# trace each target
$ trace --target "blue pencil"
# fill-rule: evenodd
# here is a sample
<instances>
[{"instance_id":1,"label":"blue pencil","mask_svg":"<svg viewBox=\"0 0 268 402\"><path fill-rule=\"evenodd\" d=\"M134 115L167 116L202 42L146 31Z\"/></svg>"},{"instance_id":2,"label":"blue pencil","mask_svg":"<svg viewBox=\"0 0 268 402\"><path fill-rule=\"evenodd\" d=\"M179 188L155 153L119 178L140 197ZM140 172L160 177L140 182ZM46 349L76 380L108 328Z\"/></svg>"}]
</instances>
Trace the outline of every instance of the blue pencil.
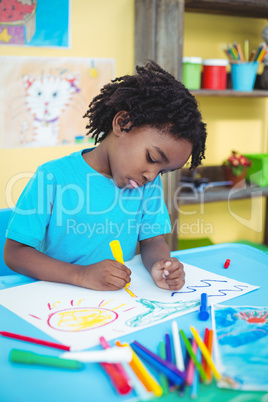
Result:
<instances>
[{"instance_id":1,"label":"blue pencil","mask_svg":"<svg viewBox=\"0 0 268 402\"><path fill-rule=\"evenodd\" d=\"M168 333L166 333L165 336L165 340L166 356L166 360L171 363L172 363L172 357L171 346L171 342L170 337ZM168 381L170 388L173 384L169 379Z\"/></svg>"},{"instance_id":2,"label":"blue pencil","mask_svg":"<svg viewBox=\"0 0 268 402\"><path fill-rule=\"evenodd\" d=\"M185 373L180 372L174 364L164 360L154 353L149 350L138 342L134 341L130 345L136 353L146 360L147 361L154 367L161 372L166 375L166 377L170 380L176 385L181 385L183 382L185 378Z\"/></svg>"}]
</instances>

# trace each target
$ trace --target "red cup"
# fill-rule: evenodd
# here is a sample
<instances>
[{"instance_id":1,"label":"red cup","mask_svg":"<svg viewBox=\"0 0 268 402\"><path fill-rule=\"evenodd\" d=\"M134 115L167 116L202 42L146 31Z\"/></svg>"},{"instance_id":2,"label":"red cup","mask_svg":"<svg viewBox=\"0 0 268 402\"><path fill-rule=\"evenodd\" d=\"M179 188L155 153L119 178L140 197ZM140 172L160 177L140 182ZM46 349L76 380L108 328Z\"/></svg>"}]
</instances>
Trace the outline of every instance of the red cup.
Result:
<instances>
[{"instance_id":1,"label":"red cup","mask_svg":"<svg viewBox=\"0 0 268 402\"><path fill-rule=\"evenodd\" d=\"M226 68L228 64L228 60L222 59L205 59L203 62L203 73L202 88L205 89L222 90L226 89L227 83L227 72Z\"/></svg>"}]
</instances>

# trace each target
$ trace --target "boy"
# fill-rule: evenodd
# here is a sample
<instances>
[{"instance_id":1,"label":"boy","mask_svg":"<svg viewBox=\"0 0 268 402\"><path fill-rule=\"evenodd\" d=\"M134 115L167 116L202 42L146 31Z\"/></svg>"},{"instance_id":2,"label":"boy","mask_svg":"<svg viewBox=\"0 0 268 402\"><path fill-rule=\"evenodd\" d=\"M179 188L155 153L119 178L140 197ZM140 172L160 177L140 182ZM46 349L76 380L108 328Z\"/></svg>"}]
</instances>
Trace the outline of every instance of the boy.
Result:
<instances>
[{"instance_id":1,"label":"boy","mask_svg":"<svg viewBox=\"0 0 268 402\"><path fill-rule=\"evenodd\" d=\"M113 260L109 244L111 240L118 239L121 244L125 261L133 259L139 241L142 260L157 286L164 289L179 290L185 283L183 266L177 259L170 257L170 251L163 234L170 232L170 222L163 198L161 181L158 175L181 168L191 156L191 168L197 167L204 157L206 131L195 99L184 86L151 60L145 67L137 67L137 74L118 78L103 87L100 94L93 99L85 116L89 118L88 131L99 145L94 148L76 152L66 157L46 163L39 167L20 197L8 227L4 256L6 264L12 269L22 274L42 280L66 283L97 290L115 290L123 288L130 280L131 271L124 265Z\"/></svg>"}]
</instances>

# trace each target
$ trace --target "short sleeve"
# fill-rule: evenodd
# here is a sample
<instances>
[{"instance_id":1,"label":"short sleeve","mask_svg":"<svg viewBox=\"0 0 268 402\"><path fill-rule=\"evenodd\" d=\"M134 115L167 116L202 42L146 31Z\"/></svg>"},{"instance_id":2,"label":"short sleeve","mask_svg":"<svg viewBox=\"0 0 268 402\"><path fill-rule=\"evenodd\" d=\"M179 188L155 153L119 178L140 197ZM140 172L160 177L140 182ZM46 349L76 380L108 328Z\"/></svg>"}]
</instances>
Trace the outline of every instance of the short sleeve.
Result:
<instances>
[{"instance_id":1,"label":"short sleeve","mask_svg":"<svg viewBox=\"0 0 268 402\"><path fill-rule=\"evenodd\" d=\"M55 192L55 179L53 174L48 172L44 168L39 167L30 180L23 191L13 211L6 233L6 237L8 238L35 248L40 250L41 244L45 236L46 230L49 223L52 209Z\"/></svg>"},{"instance_id":2,"label":"short sleeve","mask_svg":"<svg viewBox=\"0 0 268 402\"><path fill-rule=\"evenodd\" d=\"M140 226L139 235L139 241L140 241L163 234L171 232L171 225L169 216L164 200L163 193L163 189L160 177L158 176L152 183L147 184L144 194L143 205L143 212Z\"/></svg>"}]
</instances>

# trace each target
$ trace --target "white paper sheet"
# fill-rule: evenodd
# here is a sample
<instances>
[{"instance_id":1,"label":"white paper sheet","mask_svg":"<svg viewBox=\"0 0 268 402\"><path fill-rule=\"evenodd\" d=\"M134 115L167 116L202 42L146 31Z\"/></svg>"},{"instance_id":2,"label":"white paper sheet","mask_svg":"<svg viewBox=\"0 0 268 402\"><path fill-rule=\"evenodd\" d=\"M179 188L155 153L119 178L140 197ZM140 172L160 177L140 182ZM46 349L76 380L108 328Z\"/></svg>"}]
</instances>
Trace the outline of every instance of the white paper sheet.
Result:
<instances>
[{"instance_id":1,"label":"white paper sheet","mask_svg":"<svg viewBox=\"0 0 268 402\"><path fill-rule=\"evenodd\" d=\"M107 341L122 336L198 309L200 305L200 299L201 293L207 292L209 304L220 303L259 288L258 287L224 277L184 263L184 267L186 274L186 284L180 291L169 291L158 288L141 262L140 254L126 264L132 271L132 279L130 289L136 297L133 297L123 289L116 291L96 291L63 284L53 283L40 281L0 291L0 303L5 307L62 343L79 350L86 349L99 344L99 337L104 335Z\"/></svg>"}]
</instances>

